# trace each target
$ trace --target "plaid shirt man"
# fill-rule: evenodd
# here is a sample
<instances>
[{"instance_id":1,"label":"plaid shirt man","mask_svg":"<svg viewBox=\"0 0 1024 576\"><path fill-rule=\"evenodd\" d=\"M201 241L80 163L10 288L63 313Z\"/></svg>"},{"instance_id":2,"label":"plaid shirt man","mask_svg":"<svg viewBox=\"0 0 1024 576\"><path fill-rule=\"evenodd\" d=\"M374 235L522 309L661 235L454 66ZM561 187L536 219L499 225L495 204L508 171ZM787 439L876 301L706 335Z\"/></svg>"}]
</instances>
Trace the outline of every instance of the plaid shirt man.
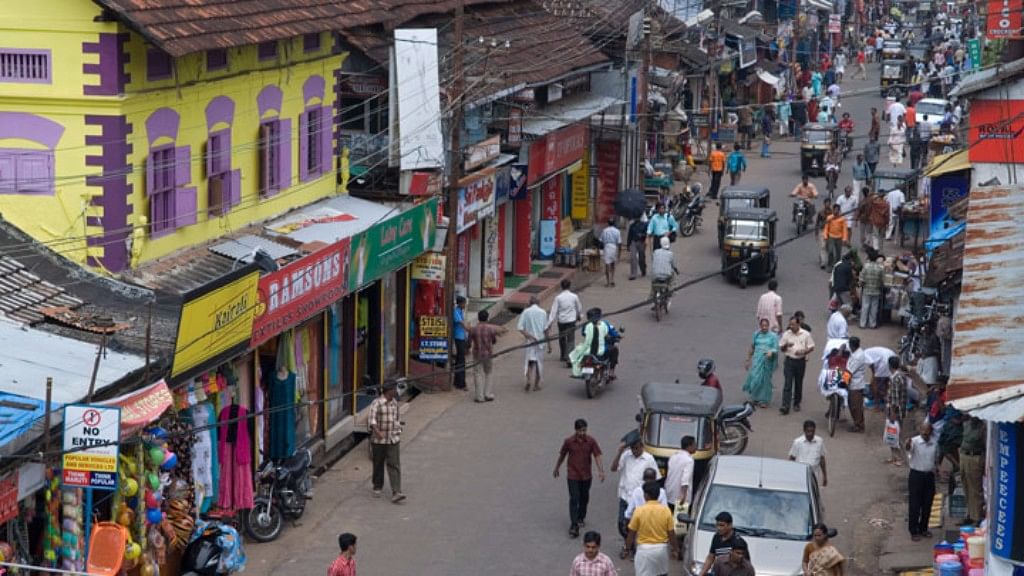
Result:
<instances>
[{"instance_id":1,"label":"plaid shirt man","mask_svg":"<svg viewBox=\"0 0 1024 576\"><path fill-rule=\"evenodd\" d=\"M592 560L588 559L584 553L580 553L574 560L572 566L570 576L618 576L617 570L608 556L603 553L598 552L596 557Z\"/></svg>"},{"instance_id":2,"label":"plaid shirt man","mask_svg":"<svg viewBox=\"0 0 1024 576\"><path fill-rule=\"evenodd\" d=\"M860 274L860 279L863 290L863 294L868 295L878 295L882 293L883 283L884 269L881 264L874 262L867 262L864 266Z\"/></svg>"},{"instance_id":3,"label":"plaid shirt man","mask_svg":"<svg viewBox=\"0 0 1024 576\"><path fill-rule=\"evenodd\" d=\"M372 442L378 444L399 444L401 429L399 404L396 398L389 400L382 395L377 398L372 402L369 412L369 427L374 433L371 437Z\"/></svg>"}]
</instances>

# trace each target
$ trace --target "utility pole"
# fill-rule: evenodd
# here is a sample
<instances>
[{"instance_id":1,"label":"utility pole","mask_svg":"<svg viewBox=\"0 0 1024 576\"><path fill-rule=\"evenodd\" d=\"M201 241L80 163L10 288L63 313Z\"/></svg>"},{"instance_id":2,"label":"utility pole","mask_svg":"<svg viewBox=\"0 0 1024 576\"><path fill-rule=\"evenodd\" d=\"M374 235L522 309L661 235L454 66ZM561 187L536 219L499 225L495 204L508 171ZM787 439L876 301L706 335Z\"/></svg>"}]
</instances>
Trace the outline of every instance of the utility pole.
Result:
<instances>
[{"instance_id":1,"label":"utility pole","mask_svg":"<svg viewBox=\"0 0 1024 576\"><path fill-rule=\"evenodd\" d=\"M449 179L446 213L449 221L446 250L447 254L445 284L445 311L450 323L454 312L456 293L456 278L458 254L457 231L458 193L458 183L462 176L461 133L464 110L464 45L463 30L464 4L463 0L458 0L455 10L453 40L452 46L453 54L452 118L451 123ZM454 325L449 327L449 366L453 366L454 340ZM454 371L449 371L450 378L454 378Z\"/></svg>"},{"instance_id":2,"label":"utility pole","mask_svg":"<svg viewBox=\"0 0 1024 576\"><path fill-rule=\"evenodd\" d=\"M651 20L645 8L641 28L642 37L641 58L641 63L638 75L637 111L638 115L638 187L643 190L645 175L645 163L647 148L647 137L649 129L648 100L648 73L650 66L650 46Z\"/></svg>"}]
</instances>

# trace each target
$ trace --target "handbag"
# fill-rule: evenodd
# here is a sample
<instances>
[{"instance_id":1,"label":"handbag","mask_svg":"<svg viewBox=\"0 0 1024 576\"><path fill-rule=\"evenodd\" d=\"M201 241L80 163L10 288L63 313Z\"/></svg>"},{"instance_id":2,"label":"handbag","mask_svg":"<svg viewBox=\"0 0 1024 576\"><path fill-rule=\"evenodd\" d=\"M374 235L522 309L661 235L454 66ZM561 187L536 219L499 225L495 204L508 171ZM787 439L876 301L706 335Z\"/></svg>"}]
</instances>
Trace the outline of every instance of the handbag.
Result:
<instances>
[{"instance_id":1,"label":"handbag","mask_svg":"<svg viewBox=\"0 0 1024 576\"><path fill-rule=\"evenodd\" d=\"M883 444L887 446L895 448L899 447L900 429L900 425L898 421L892 420L887 420L883 433Z\"/></svg>"}]
</instances>

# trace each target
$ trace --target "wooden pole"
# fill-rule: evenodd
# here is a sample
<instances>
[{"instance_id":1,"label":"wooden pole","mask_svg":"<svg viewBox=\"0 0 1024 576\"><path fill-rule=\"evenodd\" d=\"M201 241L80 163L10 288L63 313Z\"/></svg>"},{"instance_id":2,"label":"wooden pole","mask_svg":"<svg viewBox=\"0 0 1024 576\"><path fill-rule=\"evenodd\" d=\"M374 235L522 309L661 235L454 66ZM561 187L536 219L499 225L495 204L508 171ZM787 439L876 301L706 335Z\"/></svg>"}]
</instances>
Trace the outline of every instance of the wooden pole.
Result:
<instances>
[{"instance_id":1,"label":"wooden pole","mask_svg":"<svg viewBox=\"0 0 1024 576\"><path fill-rule=\"evenodd\" d=\"M52 377L47 377L46 382L45 408L44 419L44 453L49 452L50 447L51 429L52 392L53 381Z\"/></svg>"},{"instance_id":2,"label":"wooden pole","mask_svg":"<svg viewBox=\"0 0 1024 576\"><path fill-rule=\"evenodd\" d=\"M104 355L107 338L107 334L105 330L102 334L101 344L98 349L91 376L88 394L86 400L87 403L91 403L95 390L95 385L102 355Z\"/></svg>"},{"instance_id":3,"label":"wooden pole","mask_svg":"<svg viewBox=\"0 0 1024 576\"><path fill-rule=\"evenodd\" d=\"M459 0L455 8L453 42L453 78L452 101L453 109L449 155L450 163L447 203L448 229L446 250L447 256L445 286L445 311L449 319L453 318L456 294L456 278L458 254L457 231L458 197L458 182L462 176L461 131L464 109L464 43L463 32L464 2ZM449 366L454 367L454 324L449 328ZM450 370L450 382L454 381L454 370Z\"/></svg>"}]
</instances>

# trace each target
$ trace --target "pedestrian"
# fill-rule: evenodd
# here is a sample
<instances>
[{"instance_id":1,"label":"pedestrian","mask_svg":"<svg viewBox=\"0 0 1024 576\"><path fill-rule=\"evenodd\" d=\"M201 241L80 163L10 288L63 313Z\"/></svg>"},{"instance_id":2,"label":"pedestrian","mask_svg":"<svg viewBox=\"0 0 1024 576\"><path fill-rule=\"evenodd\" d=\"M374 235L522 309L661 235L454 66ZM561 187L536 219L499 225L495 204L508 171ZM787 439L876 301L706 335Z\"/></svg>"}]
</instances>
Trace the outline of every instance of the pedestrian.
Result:
<instances>
[{"instance_id":1,"label":"pedestrian","mask_svg":"<svg viewBox=\"0 0 1024 576\"><path fill-rule=\"evenodd\" d=\"M340 552L328 569L327 576L356 576L356 560L355 558L357 537L353 534L347 532L339 535L338 541Z\"/></svg>"},{"instance_id":2,"label":"pedestrian","mask_svg":"<svg viewBox=\"0 0 1024 576\"><path fill-rule=\"evenodd\" d=\"M807 357L815 348L813 338L810 333L802 328L800 320L795 316L789 320L788 329L781 335L779 343L780 349L784 355L784 385L780 412L784 415L789 413L791 404L794 411L799 412L801 408L803 382L806 370Z\"/></svg>"},{"instance_id":3,"label":"pedestrian","mask_svg":"<svg viewBox=\"0 0 1024 576\"><path fill-rule=\"evenodd\" d=\"M959 455L959 448L962 442L963 430L963 413L951 408L945 422L940 431L932 431L938 435L939 459L937 466L941 475L941 467L943 462L948 459L951 464L953 474L958 473L960 468ZM949 479L947 475L942 474L945 480Z\"/></svg>"},{"instance_id":4,"label":"pedestrian","mask_svg":"<svg viewBox=\"0 0 1024 576\"><path fill-rule=\"evenodd\" d=\"M803 434L793 440L788 456L789 460L807 464L823 487L827 486L828 481L826 461L826 449L824 441L820 436L816 435L816 424L814 420L805 420L803 424Z\"/></svg>"},{"instance_id":5,"label":"pedestrian","mask_svg":"<svg viewBox=\"0 0 1024 576\"><path fill-rule=\"evenodd\" d=\"M811 82L812 96L815 98L819 98L822 94L822 90L823 76L821 72L817 70L812 72L811 78Z\"/></svg>"},{"instance_id":6,"label":"pedestrian","mask_svg":"<svg viewBox=\"0 0 1024 576\"><path fill-rule=\"evenodd\" d=\"M470 329L470 336L469 347L474 356L473 375L475 402L480 403L494 401L492 373L493 369L493 345L497 342L497 337L506 333L507 329L489 323L489 312L481 309L478 313L478 323Z\"/></svg>"},{"instance_id":7,"label":"pedestrian","mask_svg":"<svg viewBox=\"0 0 1024 576\"><path fill-rule=\"evenodd\" d=\"M871 177L870 170L866 162L863 154L858 154L852 169L852 190L856 193L859 205L862 190L867 184Z\"/></svg>"},{"instance_id":8,"label":"pedestrian","mask_svg":"<svg viewBox=\"0 0 1024 576\"><path fill-rule=\"evenodd\" d=\"M657 483L658 476L658 470L655 468L646 468L643 473L642 482L641 486L636 487L630 495L629 503L624 516L627 522L631 520L636 510L645 504L646 500L643 489L643 486L649 482L653 482ZM669 505L666 491L659 487L659 493L657 499L659 503L665 506Z\"/></svg>"},{"instance_id":9,"label":"pedestrian","mask_svg":"<svg viewBox=\"0 0 1024 576\"><path fill-rule=\"evenodd\" d=\"M901 167L905 153L906 135L905 130L906 126L902 114L897 119L896 125L890 131L887 142L889 153L889 160L891 165L895 167Z\"/></svg>"},{"instance_id":10,"label":"pedestrian","mask_svg":"<svg viewBox=\"0 0 1024 576\"><path fill-rule=\"evenodd\" d=\"M619 502L618 525L619 531L623 538L627 536L625 513L628 506L630 496L635 489L642 484L644 471L649 468L653 468L657 471L657 464L652 455L644 450L643 442L638 433L627 435L626 441L621 443L611 466L611 472L619 472L618 494Z\"/></svg>"},{"instance_id":11,"label":"pedestrian","mask_svg":"<svg viewBox=\"0 0 1024 576\"><path fill-rule=\"evenodd\" d=\"M621 234L618 228L616 227L614 218L609 218L607 225L600 234L600 241L602 245L602 258L604 263L604 267L606 282L606 286L615 286L615 265L618 259L620 246L622 242Z\"/></svg>"},{"instance_id":12,"label":"pedestrian","mask_svg":"<svg viewBox=\"0 0 1024 576\"><path fill-rule=\"evenodd\" d=\"M905 441L905 450L909 453L908 502L909 521L908 525L912 540L917 542L923 537L932 538L929 528L929 521L935 490L935 470L938 463L937 443L932 434L932 425L926 422L920 425L918 435Z\"/></svg>"},{"instance_id":13,"label":"pedestrian","mask_svg":"<svg viewBox=\"0 0 1024 576\"><path fill-rule=\"evenodd\" d=\"M846 218L848 234L852 239L852 232L855 227L859 203L859 196L854 194L854 187L850 186L845 186L843 194L836 199L836 205L839 206L841 214Z\"/></svg>"},{"instance_id":14,"label":"pedestrian","mask_svg":"<svg viewBox=\"0 0 1024 576\"><path fill-rule=\"evenodd\" d=\"M808 333L812 333L813 331L810 325L806 321L806 317L805 313L801 310L796 310L793 315L798 321L802 329L807 331Z\"/></svg>"},{"instance_id":15,"label":"pedestrian","mask_svg":"<svg viewBox=\"0 0 1024 576\"><path fill-rule=\"evenodd\" d=\"M868 215L868 219L870 226L870 247L877 252L881 250L883 243L883 237L889 224L891 218L890 207L884 196L884 192L880 190L869 200Z\"/></svg>"},{"instance_id":16,"label":"pedestrian","mask_svg":"<svg viewBox=\"0 0 1024 576\"><path fill-rule=\"evenodd\" d=\"M839 305L848 303L852 304L851 292L853 287L854 277L854 268L851 253L846 253L841 258L839 262L833 267L830 279L831 293L831 298Z\"/></svg>"},{"instance_id":17,"label":"pedestrian","mask_svg":"<svg viewBox=\"0 0 1024 576\"><path fill-rule=\"evenodd\" d=\"M776 115L779 121L779 136L782 137L791 134L790 122L792 114L792 106L791 104L792 96L787 94L787 96L779 101L776 106Z\"/></svg>"},{"instance_id":18,"label":"pedestrian","mask_svg":"<svg viewBox=\"0 0 1024 576\"><path fill-rule=\"evenodd\" d=\"M848 385L848 401L852 422L851 433L864 433L864 396L867 385L867 369L870 363L858 336L850 337L847 344L851 353L847 361L847 370L851 375L850 381Z\"/></svg>"},{"instance_id":19,"label":"pedestrian","mask_svg":"<svg viewBox=\"0 0 1024 576\"><path fill-rule=\"evenodd\" d=\"M830 316L827 325L827 339L848 339L848 318L852 312L852 307L849 303L844 303L834 312Z\"/></svg>"},{"instance_id":20,"label":"pedestrian","mask_svg":"<svg viewBox=\"0 0 1024 576\"><path fill-rule=\"evenodd\" d=\"M693 455L697 450L697 443L695 437L690 435L684 435L681 440L681 450L672 455L668 460L665 485L668 502L670 506L676 513L689 512L689 506L692 500L693 478L695 463Z\"/></svg>"},{"instance_id":21,"label":"pedestrian","mask_svg":"<svg viewBox=\"0 0 1024 576\"><path fill-rule=\"evenodd\" d=\"M866 68L865 64L866 60L866 56L864 50L858 50L856 58L857 67L862 80L867 80Z\"/></svg>"},{"instance_id":22,"label":"pedestrian","mask_svg":"<svg viewBox=\"0 0 1024 576\"><path fill-rule=\"evenodd\" d=\"M757 304L755 318L758 325L762 319L768 319L771 332L781 333L782 329L783 303L782 297L777 294L778 282L774 278L769 280L768 285L768 290L760 296Z\"/></svg>"},{"instance_id":23,"label":"pedestrian","mask_svg":"<svg viewBox=\"0 0 1024 576\"><path fill-rule=\"evenodd\" d=\"M400 445L401 427L399 404L397 398L397 383L393 380L386 380L382 387L382 394L375 399L369 407L368 426L371 436L372 460L372 481L373 497L381 498L386 467L392 494L392 502L397 504L404 501L406 497L401 489Z\"/></svg>"},{"instance_id":24,"label":"pedestrian","mask_svg":"<svg viewBox=\"0 0 1024 576\"><path fill-rule=\"evenodd\" d=\"M722 143L718 141L713 151L709 154L708 163L711 174L711 182L708 197L714 200L718 198L722 178L726 163L726 158L725 154L722 150Z\"/></svg>"},{"instance_id":25,"label":"pedestrian","mask_svg":"<svg viewBox=\"0 0 1024 576\"><path fill-rule=\"evenodd\" d=\"M841 50L836 56L834 60L834 66L836 77L835 79L837 83L842 83L844 79L846 60L846 54Z\"/></svg>"},{"instance_id":26,"label":"pedestrian","mask_svg":"<svg viewBox=\"0 0 1024 576\"><path fill-rule=\"evenodd\" d=\"M627 232L627 242L630 253L630 273L629 280L633 280L638 276L646 276L646 254L645 250L646 238L646 233L648 225L645 219L634 219L630 225Z\"/></svg>"},{"instance_id":27,"label":"pedestrian","mask_svg":"<svg viewBox=\"0 0 1024 576\"><path fill-rule=\"evenodd\" d=\"M563 441L553 474L557 479L562 462L566 461L566 475L569 494L570 536L574 538L578 536L580 528L585 524L592 480L592 462L597 466L599 480L604 483L605 475L601 458L602 452L596 440L588 434L588 422L583 419L577 419L574 424L574 433Z\"/></svg>"},{"instance_id":28,"label":"pedestrian","mask_svg":"<svg viewBox=\"0 0 1024 576\"><path fill-rule=\"evenodd\" d=\"M649 221L647 227L647 242L651 244L650 249L653 257L653 252L660 247L660 239L665 238L672 240L673 234L678 233L679 227L677 222L673 216L667 212L667 208L664 203L658 202L655 208L656 212L652 216Z\"/></svg>"},{"instance_id":29,"label":"pedestrian","mask_svg":"<svg viewBox=\"0 0 1024 576\"><path fill-rule=\"evenodd\" d=\"M815 229L818 238L819 250L819 267L825 270L828 260L828 255L826 237L825 223L832 213L831 201L828 197L824 197L822 209L816 215Z\"/></svg>"},{"instance_id":30,"label":"pedestrian","mask_svg":"<svg viewBox=\"0 0 1024 576\"><path fill-rule=\"evenodd\" d=\"M771 133L764 133L761 148L761 158L771 158L770 146L771 146Z\"/></svg>"},{"instance_id":31,"label":"pedestrian","mask_svg":"<svg viewBox=\"0 0 1024 576\"><path fill-rule=\"evenodd\" d=\"M715 566L718 559L729 556L733 549L738 549L744 552L744 557L749 560L749 550L745 541L734 529L732 515L727 511L721 511L715 517L715 534L712 539L709 551L703 562L699 576L707 576Z\"/></svg>"},{"instance_id":32,"label":"pedestrian","mask_svg":"<svg viewBox=\"0 0 1024 576\"><path fill-rule=\"evenodd\" d=\"M868 348L865 351L872 370L873 377L871 385L871 402L868 404L877 411L882 411L886 401L889 384L892 374L890 367L889 359L896 356L895 352L888 348L880 346Z\"/></svg>"},{"instance_id":33,"label":"pedestrian","mask_svg":"<svg viewBox=\"0 0 1024 576\"><path fill-rule=\"evenodd\" d=\"M770 322L766 319L761 319L759 323L759 330L754 332L751 345L745 365L748 372L742 390L748 394L753 402L762 408L766 408L772 400L772 377L777 365L777 358L779 346L777 334L770 331Z\"/></svg>"},{"instance_id":34,"label":"pedestrian","mask_svg":"<svg viewBox=\"0 0 1024 576\"><path fill-rule=\"evenodd\" d=\"M532 390L540 391L542 384L544 351L546 346L547 353L551 353L551 345L547 338L547 314L539 305L539 298L535 295L531 295L529 301L530 306L521 313L518 321L517 328L526 341L524 366L525 390L530 392L532 379Z\"/></svg>"},{"instance_id":35,"label":"pedestrian","mask_svg":"<svg viewBox=\"0 0 1024 576\"><path fill-rule=\"evenodd\" d=\"M906 201L906 197L903 191L899 186L890 191L885 196L885 201L888 207L889 216L887 228L885 234L885 239L892 239L896 231L899 220L899 215L903 205Z\"/></svg>"},{"instance_id":36,"label":"pedestrian","mask_svg":"<svg viewBox=\"0 0 1024 576\"><path fill-rule=\"evenodd\" d=\"M467 390L465 372L466 357L468 346L468 331L465 322L465 314L466 298L460 295L456 297L456 306L453 316L453 338L455 346L454 371L454 381L453 385L456 389L463 390Z\"/></svg>"},{"instance_id":37,"label":"pedestrian","mask_svg":"<svg viewBox=\"0 0 1024 576\"><path fill-rule=\"evenodd\" d=\"M738 541L731 549L727 555L716 558L713 570L714 576L756 576L756 572L747 556L749 554L747 542L743 541Z\"/></svg>"},{"instance_id":38,"label":"pedestrian","mask_svg":"<svg viewBox=\"0 0 1024 576\"><path fill-rule=\"evenodd\" d=\"M859 324L861 329L869 328L873 329L877 328L877 323L881 301L884 275L883 258L879 257L875 260L868 260L863 267L859 275L861 302L861 310Z\"/></svg>"},{"instance_id":39,"label":"pedestrian","mask_svg":"<svg viewBox=\"0 0 1024 576\"><path fill-rule=\"evenodd\" d=\"M984 506L983 482L986 445L986 427L983 421L970 415L963 425L963 435L960 448L961 475L967 500L968 518L962 523L969 524L985 519Z\"/></svg>"},{"instance_id":40,"label":"pedestrian","mask_svg":"<svg viewBox=\"0 0 1024 576\"><path fill-rule=\"evenodd\" d=\"M952 316L949 311L943 311L936 322L935 333L939 337L941 350L940 357L940 365L939 374L948 376L950 372L952 354L953 332L953 325Z\"/></svg>"},{"instance_id":41,"label":"pedestrian","mask_svg":"<svg viewBox=\"0 0 1024 576\"><path fill-rule=\"evenodd\" d=\"M584 551L577 555L573 561L571 569L570 576L618 576L618 573L611 559L600 551L601 539L601 533L594 531L589 531L584 534Z\"/></svg>"},{"instance_id":42,"label":"pedestrian","mask_svg":"<svg viewBox=\"0 0 1024 576\"><path fill-rule=\"evenodd\" d=\"M910 152L911 170L918 170L921 165L921 159L923 154L926 150L923 142L921 138L920 125L916 125L908 128L907 132L909 133L908 139Z\"/></svg>"},{"instance_id":43,"label":"pedestrian","mask_svg":"<svg viewBox=\"0 0 1024 576\"><path fill-rule=\"evenodd\" d=\"M643 484L645 504L637 509L628 525L628 534L626 544L627 549L637 546L634 562L636 576L659 576L668 575L670 554L677 556L678 541L674 532L674 520L668 507L657 501L661 489L656 481Z\"/></svg>"},{"instance_id":44,"label":"pedestrian","mask_svg":"<svg viewBox=\"0 0 1024 576\"><path fill-rule=\"evenodd\" d=\"M842 555L830 542L828 527L822 523L814 525L812 532L812 541L805 545L802 562L803 574L810 576L844 576L844 569L845 559Z\"/></svg>"},{"instance_id":45,"label":"pedestrian","mask_svg":"<svg viewBox=\"0 0 1024 576\"><path fill-rule=\"evenodd\" d=\"M571 291L571 280L563 279L560 284L561 291L555 298L549 313L547 329L557 322L560 360L569 365L569 353L575 346L575 327L582 318L582 307L579 297Z\"/></svg>"},{"instance_id":46,"label":"pedestrian","mask_svg":"<svg viewBox=\"0 0 1024 576\"><path fill-rule=\"evenodd\" d=\"M737 113L740 136L737 142L737 149L742 146L748 150L751 148L751 143L754 132L753 117L753 111L749 105L745 105L738 108Z\"/></svg>"},{"instance_id":47,"label":"pedestrian","mask_svg":"<svg viewBox=\"0 0 1024 576\"><path fill-rule=\"evenodd\" d=\"M880 159L880 146L877 135L873 134L869 136L869 141L865 146L863 152L865 162L868 166L869 170L869 174L873 176L876 172L876 169Z\"/></svg>"},{"instance_id":48,"label":"pedestrian","mask_svg":"<svg viewBox=\"0 0 1024 576\"><path fill-rule=\"evenodd\" d=\"M734 186L738 184L747 167L747 162L745 157L741 150L740 144L736 143L733 150L728 157L727 162L727 167L730 177L730 185Z\"/></svg>"},{"instance_id":49,"label":"pedestrian","mask_svg":"<svg viewBox=\"0 0 1024 576\"><path fill-rule=\"evenodd\" d=\"M807 99L801 96L802 97L792 102L791 108L792 112L792 136L795 138L800 138L802 133L802 129L809 116L809 112L807 106Z\"/></svg>"},{"instance_id":50,"label":"pedestrian","mask_svg":"<svg viewBox=\"0 0 1024 576\"><path fill-rule=\"evenodd\" d=\"M831 269L841 258L843 246L849 244L849 231L845 215L843 215L841 206L837 202L833 207L832 217L827 218L824 231L828 256L828 265Z\"/></svg>"}]
</instances>

